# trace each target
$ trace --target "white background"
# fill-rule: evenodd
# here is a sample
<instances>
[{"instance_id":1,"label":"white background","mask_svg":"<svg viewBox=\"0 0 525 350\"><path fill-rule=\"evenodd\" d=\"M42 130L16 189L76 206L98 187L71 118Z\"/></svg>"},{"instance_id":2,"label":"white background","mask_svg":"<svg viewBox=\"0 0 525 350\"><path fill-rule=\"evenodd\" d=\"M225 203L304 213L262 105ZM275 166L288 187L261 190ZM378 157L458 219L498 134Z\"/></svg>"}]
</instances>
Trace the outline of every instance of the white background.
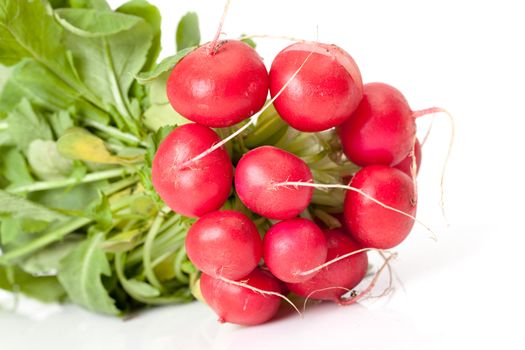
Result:
<instances>
[{"instance_id":1,"label":"white background","mask_svg":"<svg viewBox=\"0 0 525 350\"><path fill-rule=\"evenodd\" d=\"M525 287L522 256L525 231L523 225L525 188L523 179L525 99L525 24L521 1L341 1L233 0L224 27L225 36L234 38L242 33L292 36L336 44L347 50L358 62L365 82L382 81L395 86L404 93L414 110L434 106L446 107L454 116L457 135L445 184L446 207L451 227L446 230L439 206L439 179L448 143L449 123L443 115L436 116L433 130L423 150L423 162L420 174L420 201L418 217L437 230L438 241L434 242L423 228L417 226L408 239L395 250L400 254L393 264L397 279L395 292L388 298L350 307L323 304L309 307L303 317L291 315L262 326L247 328L218 324L211 310L198 303L151 310L127 321L94 315L73 306L44 305L24 300L16 313L5 312L13 298L0 294L0 348L5 349L149 349L313 349L345 346L349 349L444 349L486 347L509 349L524 348L523 323ZM199 13L203 42L212 39L223 8L223 1L151 0L163 13L163 56L174 54L174 32L178 20L186 11L193 10ZM276 53L289 43L281 40L260 39L258 49L268 66ZM418 123L423 134L431 117L425 117ZM116 6L124 1L114 0L110 4Z\"/></svg>"}]
</instances>

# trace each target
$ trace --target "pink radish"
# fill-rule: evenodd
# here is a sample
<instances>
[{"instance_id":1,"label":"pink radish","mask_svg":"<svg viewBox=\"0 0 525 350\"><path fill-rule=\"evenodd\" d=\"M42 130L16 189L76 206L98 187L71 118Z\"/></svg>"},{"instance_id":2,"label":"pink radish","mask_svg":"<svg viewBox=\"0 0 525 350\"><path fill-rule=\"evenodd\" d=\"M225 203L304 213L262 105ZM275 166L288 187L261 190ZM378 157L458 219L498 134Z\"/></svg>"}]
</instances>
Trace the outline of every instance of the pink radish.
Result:
<instances>
[{"instance_id":1,"label":"pink radish","mask_svg":"<svg viewBox=\"0 0 525 350\"><path fill-rule=\"evenodd\" d=\"M272 226L266 234L263 240L263 255L265 263L271 272L280 280L285 282L296 283L305 281L315 276L315 273L307 275L303 275L304 272L314 268L326 261L328 247L325 237L320 228L311 221L303 218L297 218L280 222Z\"/></svg>"},{"instance_id":2,"label":"pink radish","mask_svg":"<svg viewBox=\"0 0 525 350\"><path fill-rule=\"evenodd\" d=\"M174 68L167 82L167 95L171 104L175 110L187 119L209 127L225 127L233 125L251 116L263 107L268 94L268 75L265 66L257 52L245 43L235 40L218 41L211 49L208 45L203 45L183 58Z\"/></svg>"},{"instance_id":3,"label":"pink radish","mask_svg":"<svg viewBox=\"0 0 525 350\"><path fill-rule=\"evenodd\" d=\"M404 96L395 88L383 83L365 83L363 98L356 111L340 126L339 133L344 152L349 159L356 164L362 166L378 164L392 166L401 162L409 153L414 145L416 129L415 118Z\"/></svg>"},{"instance_id":4,"label":"pink radish","mask_svg":"<svg viewBox=\"0 0 525 350\"><path fill-rule=\"evenodd\" d=\"M357 107L362 97L363 89L361 74L353 58L346 52L337 46L313 42L301 42L290 45L283 50L275 57L270 70L270 92L273 98L290 79L304 61L308 58L308 60L302 69L282 93L274 102L275 107L281 117L289 124L296 129L309 132L326 130L332 127L339 125L348 118Z\"/></svg>"},{"instance_id":5,"label":"pink radish","mask_svg":"<svg viewBox=\"0 0 525 350\"><path fill-rule=\"evenodd\" d=\"M211 276L221 276L225 278L235 280L246 276L256 268L262 256L262 241L255 225L247 216L239 212L231 210L210 212L201 217L191 226L186 238L186 250L189 258L198 269Z\"/></svg>"},{"instance_id":6,"label":"pink radish","mask_svg":"<svg viewBox=\"0 0 525 350\"><path fill-rule=\"evenodd\" d=\"M249 209L262 216L272 219L280 220L292 218L298 215L308 206L312 196L313 188L276 186L274 185L287 181L293 181L312 182L312 174L305 162L293 154L272 146L262 146L245 153L238 163L235 172L235 188L240 199Z\"/></svg>"},{"instance_id":7,"label":"pink radish","mask_svg":"<svg viewBox=\"0 0 525 350\"><path fill-rule=\"evenodd\" d=\"M219 136L210 128L197 124L187 124L176 128L171 132L161 144L154 158L152 168L152 182L158 194L173 211L186 216L197 217L218 209L224 204L228 197L231 189L233 172L231 161L225 149L219 148L199 160L187 162L191 159L208 149L214 144L220 141Z\"/></svg>"},{"instance_id":8,"label":"pink radish","mask_svg":"<svg viewBox=\"0 0 525 350\"><path fill-rule=\"evenodd\" d=\"M342 295L346 293L357 285L363 279L366 274L368 265L368 260L366 252L361 252L338 261L324 268L314 276L306 281L301 283L288 283L287 285L290 291L302 297L307 297L312 299L327 300L338 302ZM331 260L357 250L360 248L342 229L325 230L328 247L327 262Z\"/></svg>"},{"instance_id":9,"label":"pink radish","mask_svg":"<svg viewBox=\"0 0 525 350\"><path fill-rule=\"evenodd\" d=\"M345 196L344 207L344 214L347 226L353 238L362 246L368 248L388 249L396 246L406 238L414 224L414 219L390 209L384 207L355 191L348 191ZM366 166L358 171L351 180L349 186L359 190L374 198L383 204L409 215L414 216L416 211L416 202L413 181L410 177L398 169L380 165Z\"/></svg>"},{"instance_id":10,"label":"pink radish","mask_svg":"<svg viewBox=\"0 0 525 350\"><path fill-rule=\"evenodd\" d=\"M201 274L200 285L200 290L206 302L215 312L219 317L219 321L233 323L246 326L264 323L274 317L278 310L281 300L277 294L283 294L283 288L282 283L266 271L257 268L240 282L247 285L243 287L237 283L232 283L222 279L215 278L205 274ZM250 286L259 290L259 291L249 289ZM270 293L261 293L261 291L268 292Z\"/></svg>"},{"instance_id":11,"label":"pink radish","mask_svg":"<svg viewBox=\"0 0 525 350\"><path fill-rule=\"evenodd\" d=\"M421 146L418 140L416 140L416 142L414 146L414 154L413 157L409 154L407 157L394 167L402 171L408 175L412 177L412 171L413 158L414 156L415 157L416 165L415 163L416 169L416 174L418 173L420 168L422 156Z\"/></svg>"}]
</instances>

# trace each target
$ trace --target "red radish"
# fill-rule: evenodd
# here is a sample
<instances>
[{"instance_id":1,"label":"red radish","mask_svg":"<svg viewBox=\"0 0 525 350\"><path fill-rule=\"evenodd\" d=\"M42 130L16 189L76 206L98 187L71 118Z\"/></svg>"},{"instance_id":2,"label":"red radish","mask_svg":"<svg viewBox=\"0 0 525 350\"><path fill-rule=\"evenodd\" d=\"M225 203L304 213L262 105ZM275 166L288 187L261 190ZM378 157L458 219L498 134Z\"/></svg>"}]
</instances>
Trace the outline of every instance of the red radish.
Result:
<instances>
[{"instance_id":1,"label":"red radish","mask_svg":"<svg viewBox=\"0 0 525 350\"><path fill-rule=\"evenodd\" d=\"M303 218L297 218L279 222L271 227L266 234L263 240L263 255L265 263L274 276L285 282L296 283L305 281L315 276L315 273L307 275L301 274L320 265L326 261L327 251L327 243L324 235L321 229L311 221Z\"/></svg>"},{"instance_id":2,"label":"red radish","mask_svg":"<svg viewBox=\"0 0 525 350\"><path fill-rule=\"evenodd\" d=\"M302 283L288 283L287 285L290 291L300 296L314 299L338 301L342 295L357 285L363 279L366 274L368 266L368 260L366 252L361 252L338 261L324 268L312 278ZM328 248L327 262L336 258L357 250L360 248L342 229L325 230Z\"/></svg>"},{"instance_id":3,"label":"red radish","mask_svg":"<svg viewBox=\"0 0 525 350\"><path fill-rule=\"evenodd\" d=\"M235 40L219 41L214 49L210 49L207 44L196 49L181 60L174 68L167 82L167 96L174 109L187 119L209 127L225 127L233 125L251 116L263 107L268 94L268 74L264 64L257 52L245 43Z\"/></svg>"},{"instance_id":4,"label":"red radish","mask_svg":"<svg viewBox=\"0 0 525 350\"><path fill-rule=\"evenodd\" d=\"M276 184L288 181L312 182L312 174L305 162L293 154L272 146L263 146L252 150L242 156L237 165L235 172L235 188L240 199L249 209L262 216L272 219L281 220L295 217L307 208L312 197L313 189L308 187L274 186Z\"/></svg>"},{"instance_id":5,"label":"red radish","mask_svg":"<svg viewBox=\"0 0 525 350\"><path fill-rule=\"evenodd\" d=\"M392 166L401 162L409 153L413 147L416 130L415 118L404 96L395 88L383 83L365 83L363 98L354 114L341 125L339 132L344 152L349 159L357 165L364 166L377 164Z\"/></svg>"},{"instance_id":6,"label":"red radish","mask_svg":"<svg viewBox=\"0 0 525 350\"><path fill-rule=\"evenodd\" d=\"M175 128L161 144L154 158L152 168L152 181L156 191L163 200L173 211L186 216L197 217L218 209L224 204L228 197L231 189L233 172L231 161L225 149L221 147L202 158L189 162L188 161L210 148L214 144L220 141L219 136L210 128L197 124L188 124Z\"/></svg>"},{"instance_id":7,"label":"red radish","mask_svg":"<svg viewBox=\"0 0 525 350\"><path fill-rule=\"evenodd\" d=\"M413 158L409 154L405 159L394 167L402 171L411 177L412 177L412 172L411 168L413 163ZM416 140L416 142L414 146L414 155L416 162L416 175L419 171L419 170L421 163L422 152L421 151L421 146L418 140Z\"/></svg>"},{"instance_id":8,"label":"red radish","mask_svg":"<svg viewBox=\"0 0 525 350\"><path fill-rule=\"evenodd\" d=\"M279 296L275 295L264 294L239 285L203 274L202 273L200 281L200 290L206 302L215 312L219 317L219 322L228 322L246 326L264 323L274 317L278 310L281 300ZM283 288L282 283L266 271L257 268L241 281L247 284L247 285L264 291L281 294L283 293Z\"/></svg>"},{"instance_id":9,"label":"red radish","mask_svg":"<svg viewBox=\"0 0 525 350\"><path fill-rule=\"evenodd\" d=\"M345 196L344 207L344 214L347 226L352 236L361 246L369 248L388 249L396 246L406 238L414 224L414 220L407 216L382 206L359 193L348 191ZM363 192L384 204L401 211L414 217L416 210L416 201L413 182L410 177L398 169L380 165L364 167L355 174L349 185Z\"/></svg>"},{"instance_id":10,"label":"red radish","mask_svg":"<svg viewBox=\"0 0 525 350\"><path fill-rule=\"evenodd\" d=\"M279 53L275 58L272 64L269 75L271 96L274 97L279 92L301 65L308 58L303 68L274 102L275 107L281 117L289 124L296 129L310 132L326 130L340 124L348 118L357 107L362 97L363 89L361 74L353 58L346 52L337 46L313 42L301 42L290 45Z\"/></svg>"},{"instance_id":11,"label":"red radish","mask_svg":"<svg viewBox=\"0 0 525 350\"><path fill-rule=\"evenodd\" d=\"M203 216L192 225L188 232L186 239L186 250L189 258L198 269L209 275L222 277L235 280L246 276L256 268L262 256L262 241L255 225L246 215L234 210L214 211Z\"/></svg>"}]
</instances>

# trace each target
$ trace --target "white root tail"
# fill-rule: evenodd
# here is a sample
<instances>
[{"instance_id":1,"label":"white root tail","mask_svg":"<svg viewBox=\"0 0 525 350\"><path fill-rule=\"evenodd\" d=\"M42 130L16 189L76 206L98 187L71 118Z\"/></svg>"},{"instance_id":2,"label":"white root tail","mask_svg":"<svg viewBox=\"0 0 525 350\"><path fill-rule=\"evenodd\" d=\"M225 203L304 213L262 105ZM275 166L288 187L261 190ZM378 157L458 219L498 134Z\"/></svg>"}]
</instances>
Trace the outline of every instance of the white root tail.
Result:
<instances>
[{"instance_id":1,"label":"white root tail","mask_svg":"<svg viewBox=\"0 0 525 350\"><path fill-rule=\"evenodd\" d=\"M219 276L218 279L224 282L247 289L252 291L263 295L267 295L276 296L283 299L284 300L293 307L296 312L302 317L303 316L302 314L295 304L288 298L284 295L276 292L260 289L252 286L243 281L236 281L232 280Z\"/></svg>"},{"instance_id":2,"label":"white root tail","mask_svg":"<svg viewBox=\"0 0 525 350\"><path fill-rule=\"evenodd\" d=\"M455 138L455 122L453 116L446 109L438 107L433 107L421 110L413 112L413 118L419 118L426 115L433 115L441 113L447 116L450 123L450 136L448 148L445 160L443 166L440 181L440 206L442 211L442 215L448 228L449 224L445 210L444 191L444 183L449 161ZM426 136L422 145L426 142Z\"/></svg>"},{"instance_id":3,"label":"white root tail","mask_svg":"<svg viewBox=\"0 0 525 350\"><path fill-rule=\"evenodd\" d=\"M361 195L386 209L393 211L402 215L408 217L426 229L430 233L433 240L437 241L437 236L435 232L428 226L413 216L400 210L385 204L373 197L369 195L361 190L354 187L340 184L321 184L308 182L296 181L286 181L288 182L277 183L272 186L279 187L284 187L288 186L297 187L301 186L306 187L311 187L319 189L328 189L332 188L340 189L344 189L355 192Z\"/></svg>"},{"instance_id":4,"label":"white root tail","mask_svg":"<svg viewBox=\"0 0 525 350\"><path fill-rule=\"evenodd\" d=\"M353 304L360 300L369 294L373 289L377 283L382 272L387 266L390 271L390 261L397 256L397 253L392 253L387 257L381 254L384 259L384 262L380 269L375 273L374 277L370 283L363 291L352 297L348 299L340 299L339 304L344 306ZM392 281L391 274L390 279L389 285L381 295L386 294L391 287Z\"/></svg>"}]
</instances>

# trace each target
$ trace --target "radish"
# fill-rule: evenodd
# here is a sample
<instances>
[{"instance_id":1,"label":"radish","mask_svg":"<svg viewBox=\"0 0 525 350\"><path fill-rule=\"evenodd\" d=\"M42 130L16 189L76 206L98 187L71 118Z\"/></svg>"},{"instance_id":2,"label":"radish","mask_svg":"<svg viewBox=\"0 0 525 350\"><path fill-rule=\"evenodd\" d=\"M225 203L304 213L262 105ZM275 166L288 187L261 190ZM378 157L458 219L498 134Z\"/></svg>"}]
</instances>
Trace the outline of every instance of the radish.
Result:
<instances>
[{"instance_id":1,"label":"radish","mask_svg":"<svg viewBox=\"0 0 525 350\"><path fill-rule=\"evenodd\" d=\"M282 283L268 272L257 268L241 281L245 286L238 282L234 282L212 277L206 274L202 274L200 281L200 290L206 302L215 312L219 317L219 322L228 322L243 325L255 325L263 323L274 317L278 310L281 300L279 295L283 293L283 288Z\"/></svg>"},{"instance_id":2,"label":"radish","mask_svg":"<svg viewBox=\"0 0 525 350\"><path fill-rule=\"evenodd\" d=\"M191 227L188 232L185 245L188 256L192 263L200 270L209 275L222 277L235 280L246 276L256 268L262 256L262 241L255 225L246 215L234 210L225 210L208 213L197 220Z\"/></svg>"},{"instance_id":3,"label":"radish","mask_svg":"<svg viewBox=\"0 0 525 350\"><path fill-rule=\"evenodd\" d=\"M260 215L271 219L282 220L295 217L303 211L310 204L313 188L276 186L273 185L286 181L312 182L312 174L305 162L293 154L272 146L263 146L252 150L243 155L237 165L235 172L235 188L240 199L249 209Z\"/></svg>"},{"instance_id":4,"label":"radish","mask_svg":"<svg viewBox=\"0 0 525 350\"><path fill-rule=\"evenodd\" d=\"M401 162L409 153L414 145L416 129L415 118L404 96L394 87L381 83L369 83L364 86L363 98L357 109L350 118L343 123L339 130L339 134L345 155L355 164L362 166L378 164L392 166Z\"/></svg>"},{"instance_id":5,"label":"radish","mask_svg":"<svg viewBox=\"0 0 525 350\"><path fill-rule=\"evenodd\" d=\"M314 276L306 281L301 283L288 283L287 286L291 292L303 297L322 300L329 300L338 302L342 295L346 293L357 285L363 279L366 274L368 266L368 260L366 252L361 252L338 261L324 268ZM361 248L341 229L333 229L324 231L327 242L328 248L327 261L328 261L352 252Z\"/></svg>"},{"instance_id":6,"label":"radish","mask_svg":"<svg viewBox=\"0 0 525 350\"><path fill-rule=\"evenodd\" d=\"M414 149L413 151L414 155L409 154L407 157L394 167L402 171L408 175L412 177L413 156L414 157L415 157L416 165L415 163L416 169L415 167L416 174L419 172L421 161L422 154L420 142L416 139L416 143L414 145Z\"/></svg>"},{"instance_id":7,"label":"radish","mask_svg":"<svg viewBox=\"0 0 525 350\"><path fill-rule=\"evenodd\" d=\"M266 234L263 240L263 255L265 263L274 276L282 281L292 283L304 282L316 275L314 274L303 275L304 272L314 268L326 261L328 247L325 237L321 229L311 221L303 218L297 218L280 222L272 226Z\"/></svg>"},{"instance_id":8,"label":"radish","mask_svg":"<svg viewBox=\"0 0 525 350\"><path fill-rule=\"evenodd\" d=\"M245 43L235 40L227 40L214 43L211 49L208 44L201 46L184 57L173 69L167 83L167 96L173 108L184 117L190 120L209 127L225 127L233 125L253 115L264 105L268 94L268 74L264 64L257 52Z\"/></svg>"},{"instance_id":9,"label":"radish","mask_svg":"<svg viewBox=\"0 0 525 350\"><path fill-rule=\"evenodd\" d=\"M208 149L214 144L220 141L219 136L210 128L197 124L188 124L178 127L169 134L159 147L153 160L152 169L152 180L154 188L166 204L174 211L180 214L191 217L197 217L218 209L225 203L231 190L233 171L231 162L226 150L222 147L197 160L188 162L192 158Z\"/></svg>"},{"instance_id":10,"label":"radish","mask_svg":"<svg viewBox=\"0 0 525 350\"><path fill-rule=\"evenodd\" d=\"M282 118L295 129L310 132L326 130L340 124L347 119L358 106L363 94L363 86L360 72L353 58L346 52L337 46L313 42L300 42L288 46L277 55L272 63L269 75L270 91L272 98L281 90L302 63L308 58L308 60L302 69L283 92L274 102L274 106Z\"/></svg>"},{"instance_id":11,"label":"radish","mask_svg":"<svg viewBox=\"0 0 525 350\"><path fill-rule=\"evenodd\" d=\"M380 165L366 166L358 171L351 180L349 186L359 190L374 198L385 205L405 213L405 215L380 205L360 193L353 191L347 191L344 202L344 215L348 229L352 236L361 246L369 248L388 249L396 246L406 238L414 224L414 219L408 216L414 216L416 211L416 201L413 180L407 175L398 169Z\"/></svg>"}]
</instances>

